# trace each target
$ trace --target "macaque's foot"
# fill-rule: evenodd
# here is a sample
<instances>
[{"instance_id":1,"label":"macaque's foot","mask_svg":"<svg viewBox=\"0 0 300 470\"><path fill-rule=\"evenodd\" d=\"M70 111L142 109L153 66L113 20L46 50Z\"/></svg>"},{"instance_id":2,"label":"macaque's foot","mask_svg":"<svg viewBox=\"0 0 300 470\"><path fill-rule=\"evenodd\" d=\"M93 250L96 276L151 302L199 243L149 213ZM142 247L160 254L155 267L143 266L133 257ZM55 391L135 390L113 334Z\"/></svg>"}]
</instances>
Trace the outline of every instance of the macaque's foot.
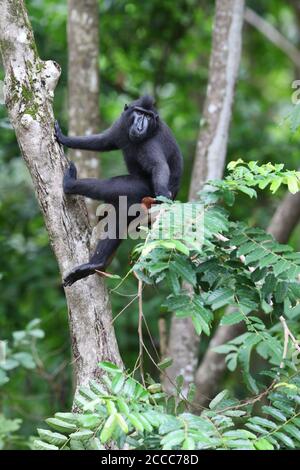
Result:
<instances>
[{"instance_id":1,"label":"macaque's foot","mask_svg":"<svg viewBox=\"0 0 300 470\"><path fill-rule=\"evenodd\" d=\"M70 272L64 279L63 284L64 287L70 286L79 280L89 276L93 274L95 274L96 270L99 271L103 271L105 266L97 264L86 263L76 267L72 270Z\"/></svg>"},{"instance_id":2,"label":"macaque's foot","mask_svg":"<svg viewBox=\"0 0 300 470\"><path fill-rule=\"evenodd\" d=\"M152 207L151 206L156 204L157 203L156 199L150 196L147 196L143 198L141 203L147 211L148 210Z\"/></svg>"},{"instance_id":3,"label":"macaque's foot","mask_svg":"<svg viewBox=\"0 0 300 470\"><path fill-rule=\"evenodd\" d=\"M75 164L72 162L70 162L69 166L66 170L64 174L63 183L63 188L65 193L68 194L72 194L73 184L74 180L78 179L77 178L77 170Z\"/></svg>"},{"instance_id":4,"label":"macaque's foot","mask_svg":"<svg viewBox=\"0 0 300 470\"><path fill-rule=\"evenodd\" d=\"M55 136L58 142L62 144L63 144L64 136L60 128L58 121L55 121L54 128L55 132Z\"/></svg>"}]
</instances>

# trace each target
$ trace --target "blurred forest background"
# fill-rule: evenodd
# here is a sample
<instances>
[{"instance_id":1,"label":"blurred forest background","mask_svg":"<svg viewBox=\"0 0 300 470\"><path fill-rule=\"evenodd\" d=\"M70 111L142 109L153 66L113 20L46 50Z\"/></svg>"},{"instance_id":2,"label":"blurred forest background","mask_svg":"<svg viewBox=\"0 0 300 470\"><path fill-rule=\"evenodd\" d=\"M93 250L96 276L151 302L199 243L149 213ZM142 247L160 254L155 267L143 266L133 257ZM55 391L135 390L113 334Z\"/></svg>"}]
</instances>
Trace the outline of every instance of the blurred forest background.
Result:
<instances>
[{"instance_id":1,"label":"blurred forest background","mask_svg":"<svg viewBox=\"0 0 300 470\"><path fill-rule=\"evenodd\" d=\"M50 249L46 230L32 187L4 106L0 106L0 245L0 339L10 339L14 331L23 330L33 318L39 318L46 337L38 340L38 367L32 372L23 367L11 375L9 383L0 389L1 410L9 417L24 419L22 433L29 436L44 417L69 408L72 401L72 372L66 304L56 261ZM115 0L101 0L100 4L100 53L99 57L100 93L99 107L101 118L100 129L107 127L119 114L125 104L140 94L149 93L155 96L161 115L174 132L184 156L185 164L183 185L178 198L183 201L187 199L195 149L207 83L214 8L214 1L189 0L174 2L170 0L152 0L147 2ZM284 162L287 169L296 169L299 164L299 133L292 134L286 119L292 107L292 82L300 77L300 61L298 66L279 48L246 22L243 29L243 47L229 139L227 159L277 163ZM62 66L62 74L55 93L54 109L63 129L68 131L67 94L68 49L66 28L67 4L58 0L28 0L26 4L34 30L40 58L56 60ZM272 0L252 0L247 4L275 27L295 46L300 46L300 3L296 1ZM282 195L283 191L273 196L267 193L260 195L258 201L241 197L232 210L233 217L266 227ZM127 367L132 368L138 354L137 307L134 303L115 322L116 332L122 357ZM144 296L144 312L153 337L158 338L158 321L161 311L160 305L166 294L162 289L146 288ZM101 172L104 177L122 174L125 170L121 155L117 152L101 155ZM125 242L121 248L110 270L123 276L128 269L130 242ZM114 317L128 304L128 297L113 293L111 297ZM233 387L238 396L243 396L243 385L234 379L234 373L224 377L223 387ZM128 294L136 292L136 279L128 278L122 291ZM295 230L290 242L296 250L300 249L300 231ZM207 343L205 338L201 343L201 355L205 350ZM156 371L150 363L146 365L155 377Z\"/></svg>"}]
</instances>

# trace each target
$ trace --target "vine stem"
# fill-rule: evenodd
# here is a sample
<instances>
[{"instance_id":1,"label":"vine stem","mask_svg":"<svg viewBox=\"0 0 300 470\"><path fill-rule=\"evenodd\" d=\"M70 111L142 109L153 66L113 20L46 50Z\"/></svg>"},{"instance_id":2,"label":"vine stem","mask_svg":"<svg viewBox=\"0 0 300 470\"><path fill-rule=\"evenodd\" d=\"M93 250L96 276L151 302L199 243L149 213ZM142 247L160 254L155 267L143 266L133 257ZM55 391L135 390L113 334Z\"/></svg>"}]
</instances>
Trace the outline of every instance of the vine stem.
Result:
<instances>
[{"instance_id":1,"label":"vine stem","mask_svg":"<svg viewBox=\"0 0 300 470\"><path fill-rule=\"evenodd\" d=\"M280 369L284 367L284 360L286 359L288 347L288 342L289 338L290 338L296 350L300 353L300 347L296 339L288 327L286 320L283 316L280 316L279 319L282 324L284 332L284 345L283 356L282 361L280 365Z\"/></svg>"},{"instance_id":2,"label":"vine stem","mask_svg":"<svg viewBox=\"0 0 300 470\"><path fill-rule=\"evenodd\" d=\"M143 338L142 324L143 322L143 300L142 295L143 285L142 280L138 279L138 307L139 311L138 322L139 347L139 348L140 370L142 382L145 387L144 373L143 366L143 343L144 345Z\"/></svg>"}]
</instances>

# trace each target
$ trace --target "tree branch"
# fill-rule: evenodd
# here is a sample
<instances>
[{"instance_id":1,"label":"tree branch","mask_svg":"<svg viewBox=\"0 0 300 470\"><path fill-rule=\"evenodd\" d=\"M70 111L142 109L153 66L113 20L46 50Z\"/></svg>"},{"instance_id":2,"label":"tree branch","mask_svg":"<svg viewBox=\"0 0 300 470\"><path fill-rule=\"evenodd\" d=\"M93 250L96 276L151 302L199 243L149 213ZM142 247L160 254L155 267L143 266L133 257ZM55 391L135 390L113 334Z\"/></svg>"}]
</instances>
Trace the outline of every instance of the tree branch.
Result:
<instances>
[{"instance_id":1,"label":"tree branch","mask_svg":"<svg viewBox=\"0 0 300 470\"><path fill-rule=\"evenodd\" d=\"M273 216L268 227L267 231L280 243L287 243L289 239L291 234L298 223L300 219L300 192L293 195L288 193L278 207Z\"/></svg>"},{"instance_id":2,"label":"tree branch","mask_svg":"<svg viewBox=\"0 0 300 470\"><path fill-rule=\"evenodd\" d=\"M32 178L37 198L44 217L50 240L62 274L67 272L73 265L85 262L89 256L89 242L90 232L85 205L80 198L65 198L62 189L62 177L67 161L53 134L53 118L52 101L55 87L60 75L60 66L52 61L42 61L38 56L31 26L22 0L2 0L0 20L0 44L3 63L6 75L5 80L5 100L11 122L15 130L17 139L23 156ZM68 305L72 347L75 363L78 384L86 383L90 377L99 376L98 361L105 359L120 364L121 362L110 316L109 300L102 280L96 276L91 276L87 280L79 282L72 287L65 290Z\"/></svg>"},{"instance_id":3,"label":"tree branch","mask_svg":"<svg viewBox=\"0 0 300 470\"><path fill-rule=\"evenodd\" d=\"M245 8L245 21L246 21L255 28L261 33L271 42L286 54L295 65L298 69L300 65L300 51L270 23L260 16L253 10L249 8Z\"/></svg>"},{"instance_id":4,"label":"tree branch","mask_svg":"<svg viewBox=\"0 0 300 470\"><path fill-rule=\"evenodd\" d=\"M203 124L199 134L189 195L190 200L197 199L197 194L207 179L222 178L226 154L228 136L235 85L240 61L244 4L244 0L217 0L214 23L212 47L209 70L209 78L202 120ZM198 359L199 339L190 318L179 318L173 317L170 328L168 354L173 360L172 366L168 370L168 377L165 381L164 386L169 393L174 389L171 383L175 383L175 377L179 374L183 375L185 385L183 391L187 390L189 383L193 382Z\"/></svg>"}]
</instances>

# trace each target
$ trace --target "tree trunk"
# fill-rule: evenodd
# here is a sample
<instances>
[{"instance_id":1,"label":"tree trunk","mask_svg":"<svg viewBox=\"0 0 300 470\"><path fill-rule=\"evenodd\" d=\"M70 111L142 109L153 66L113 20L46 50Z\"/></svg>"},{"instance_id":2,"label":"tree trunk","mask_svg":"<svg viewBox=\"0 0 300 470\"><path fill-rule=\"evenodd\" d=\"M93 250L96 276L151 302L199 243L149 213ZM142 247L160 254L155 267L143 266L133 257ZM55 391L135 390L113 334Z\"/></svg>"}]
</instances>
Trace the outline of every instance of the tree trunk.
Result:
<instances>
[{"instance_id":1,"label":"tree trunk","mask_svg":"<svg viewBox=\"0 0 300 470\"><path fill-rule=\"evenodd\" d=\"M197 199L197 194L208 179L222 178L226 154L228 136L235 85L237 78L241 52L243 16L244 10L244 0L217 0L214 24L212 50L210 59L208 87L203 111L202 126L198 138L189 196L190 200ZM198 359L199 338L196 334L190 318L179 319L173 316L170 329L168 354L173 360L172 366L168 370L164 386L168 392L172 392L176 375L182 374L184 378L184 390L186 390L189 384L194 381L194 374Z\"/></svg>"},{"instance_id":2,"label":"tree trunk","mask_svg":"<svg viewBox=\"0 0 300 470\"><path fill-rule=\"evenodd\" d=\"M65 197L62 190L62 176L67 164L67 160L55 139L53 131L54 120L52 106L52 101L55 87L60 75L60 66L52 61L41 61L38 55L31 26L22 0L1 0L0 31L0 45L4 68L6 73L5 82L5 101L11 122L14 128L21 151L32 178L37 198L43 214L51 243L62 275L75 265L85 262L89 256L89 247L90 229L88 221L86 207L81 198ZM87 383L88 379L99 375L98 362L105 359L121 365L118 348L111 322L109 299L102 280L95 275L65 289L68 306L72 347L77 377L77 384Z\"/></svg>"},{"instance_id":3,"label":"tree trunk","mask_svg":"<svg viewBox=\"0 0 300 470\"><path fill-rule=\"evenodd\" d=\"M98 0L68 0L68 103L69 125L69 135L86 135L95 133L99 133L100 124L99 103L99 7ZM100 160L96 153L91 151L73 150L69 150L68 155L76 163L80 177L84 178L93 177L98 178L100 171ZM86 201L90 221L94 226L96 222L96 214L97 202L87 199Z\"/></svg>"},{"instance_id":4,"label":"tree trunk","mask_svg":"<svg viewBox=\"0 0 300 470\"><path fill-rule=\"evenodd\" d=\"M199 191L207 180L222 178L224 169L227 147L228 135L235 89L241 54L244 0L217 0L214 25L213 40L209 71L209 80L202 118L202 126L198 139L189 196L190 200L196 199Z\"/></svg>"}]
</instances>

